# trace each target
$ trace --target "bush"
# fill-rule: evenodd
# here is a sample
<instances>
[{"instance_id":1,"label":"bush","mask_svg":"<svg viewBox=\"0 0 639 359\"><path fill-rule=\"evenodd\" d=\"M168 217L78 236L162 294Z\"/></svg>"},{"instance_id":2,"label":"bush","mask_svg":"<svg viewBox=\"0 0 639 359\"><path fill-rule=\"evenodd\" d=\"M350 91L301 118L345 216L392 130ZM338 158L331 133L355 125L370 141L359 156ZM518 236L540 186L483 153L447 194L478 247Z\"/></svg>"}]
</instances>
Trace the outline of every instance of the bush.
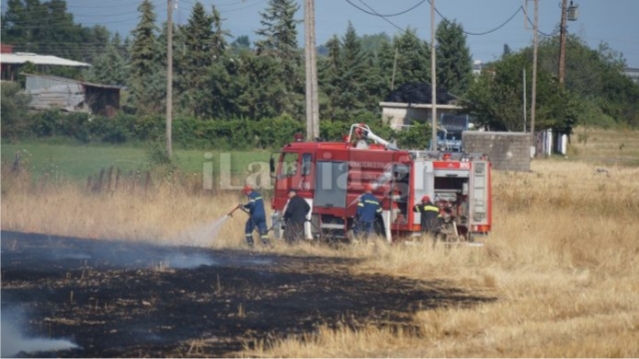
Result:
<instances>
[{"instance_id":1,"label":"bush","mask_svg":"<svg viewBox=\"0 0 639 359\"><path fill-rule=\"evenodd\" d=\"M431 125L418 123L410 127L406 130L397 132L396 137L399 148L412 149L426 149L432 136Z\"/></svg>"},{"instance_id":2,"label":"bush","mask_svg":"<svg viewBox=\"0 0 639 359\"><path fill-rule=\"evenodd\" d=\"M28 131L27 114L27 107L31 97L21 91L19 84L8 82L2 82L0 88L1 92L0 99L0 105L2 137L13 139L26 136Z\"/></svg>"}]
</instances>

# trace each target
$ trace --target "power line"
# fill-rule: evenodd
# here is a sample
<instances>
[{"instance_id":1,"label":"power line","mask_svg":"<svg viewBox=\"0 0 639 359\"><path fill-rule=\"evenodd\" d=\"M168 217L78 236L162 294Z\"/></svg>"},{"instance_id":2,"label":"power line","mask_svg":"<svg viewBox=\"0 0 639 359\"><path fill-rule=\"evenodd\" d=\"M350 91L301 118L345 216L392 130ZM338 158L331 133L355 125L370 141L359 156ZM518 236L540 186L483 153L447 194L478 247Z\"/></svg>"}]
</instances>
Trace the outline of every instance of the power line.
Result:
<instances>
[{"instance_id":1,"label":"power line","mask_svg":"<svg viewBox=\"0 0 639 359\"><path fill-rule=\"evenodd\" d=\"M507 20L500 25L490 30L483 32L477 33L465 31L462 28L462 32L465 34L473 36L481 36L489 34L493 32L495 32L502 28L510 22L519 12L523 10L523 6L521 6L517 8L517 9ZM451 23L453 23L445 17L436 7L435 10L440 17L446 22L450 24ZM426 0L429 2L430 4L430 0Z\"/></svg>"},{"instance_id":2,"label":"power line","mask_svg":"<svg viewBox=\"0 0 639 359\"><path fill-rule=\"evenodd\" d=\"M421 42L424 40L419 39L416 35L408 31L403 29L385 17L376 12L372 7L367 4L362 0L359 0L363 5L367 7L374 13L379 17L402 32L411 36ZM424 43L432 49L436 49L435 46L424 41ZM360 9L360 8L356 6L349 0L344 0L347 2L357 8Z\"/></svg>"},{"instance_id":3,"label":"power line","mask_svg":"<svg viewBox=\"0 0 639 359\"><path fill-rule=\"evenodd\" d=\"M239 6L242 8L250 7L264 2L266 0L259 0L256 2L251 2L253 3L250 2L255 0L240 0L240 1L225 3L221 3L213 2L209 5L212 5L219 9L221 7L223 8L228 6L232 7ZM202 1L196 0L197 1L189 0L180 0L193 5L198 2L202 3ZM246 4L251 3L248 5Z\"/></svg>"},{"instance_id":4,"label":"power line","mask_svg":"<svg viewBox=\"0 0 639 359\"><path fill-rule=\"evenodd\" d=\"M350 5L367 14L379 17L390 23L397 28L400 28L388 20L387 17L390 17L399 15L404 14L414 9L419 6L426 1L428 1L430 5L430 0L425 0L421 1L414 6L408 9L398 13L394 14L381 14L376 11L363 1L361 0L359 1L367 7L372 11L369 11L363 9L355 4L350 0L346 0ZM462 28L462 32L468 35L477 36L486 35L491 33L497 31L502 28L512 20L523 9L520 5L513 14L504 22L495 28L484 32L477 33L465 31ZM435 10L440 17L447 23L451 23L436 7Z\"/></svg>"},{"instance_id":5,"label":"power line","mask_svg":"<svg viewBox=\"0 0 639 359\"><path fill-rule=\"evenodd\" d=\"M370 15L382 17L393 17L405 14L413 10L421 5L427 1L428 0L422 0L413 6L405 10L396 13L388 14L380 14L376 12L370 12L352 3L351 1L347 0L353 7L355 7L361 11ZM369 5L364 4L367 6Z\"/></svg>"},{"instance_id":6,"label":"power line","mask_svg":"<svg viewBox=\"0 0 639 359\"><path fill-rule=\"evenodd\" d=\"M87 26L106 25L134 21L139 19L140 15L137 10L114 14L97 14L94 19L89 18L85 23L81 18L91 16L87 14L75 14L67 9L66 12L74 16L73 25L65 26L65 28L72 28L76 26ZM66 24L68 21L57 21L42 23L42 19L28 19L30 20L18 21L9 21L6 26L3 23L3 27L8 30L15 26L25 30L41 28L45 26L52 26L58 24ZM221 10L216 7L221 14L229 13L243 10L260 4L267 0L260 0L243 7L225 10ZM111 21L98 21L105 16L118 16L131 15L133 14L138 14L133 18L129 18ZM35 10L37 11L25 12L22 14L37 16L42 16L46 11ZM155 6L155 10L166 10L166 4L160 4ZM190 2L191 4L195 4L187 0L181 0ZM81 19L75 19L76 16Z\"/></svg>"},{"instance_id":7,"label":"power line","mask_svg":"<svg viewBox=\"0 0 639 359\"><path fill-rule=\"evenodd\" d=\"M561 29L560 28L556 28L552 33L548 34L543 32L538 29L537 30L538 33L544 36L548 37L552 37L556 35L560 32ZM534 26L533 22L532 21L528 16L526 13L526 18L529 23Z\"/></svg>"}]
</instances>

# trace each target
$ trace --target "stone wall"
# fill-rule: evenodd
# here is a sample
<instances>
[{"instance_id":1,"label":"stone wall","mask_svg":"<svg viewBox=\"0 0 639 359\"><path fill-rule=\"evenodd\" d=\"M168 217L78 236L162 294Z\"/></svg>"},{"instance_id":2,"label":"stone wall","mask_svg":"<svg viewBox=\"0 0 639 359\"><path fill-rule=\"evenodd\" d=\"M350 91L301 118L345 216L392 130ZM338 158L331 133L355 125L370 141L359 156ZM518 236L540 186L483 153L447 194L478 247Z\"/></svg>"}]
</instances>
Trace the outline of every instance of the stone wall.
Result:
<instances>
[{"instance_id":1,"label":"stone wall","mask_svg":"<svg viewBox=\"0 0 639 359\"><path fill-rule=\"evenodd\" d=\"M470 153L477 152L487 154L492 164L492 168L496 170L517 171L530 171L531 156L530 149L530 134L514 132L488 132L466 131L462 133L462 139L465 152Z\"/></svg>"}]
</instances>

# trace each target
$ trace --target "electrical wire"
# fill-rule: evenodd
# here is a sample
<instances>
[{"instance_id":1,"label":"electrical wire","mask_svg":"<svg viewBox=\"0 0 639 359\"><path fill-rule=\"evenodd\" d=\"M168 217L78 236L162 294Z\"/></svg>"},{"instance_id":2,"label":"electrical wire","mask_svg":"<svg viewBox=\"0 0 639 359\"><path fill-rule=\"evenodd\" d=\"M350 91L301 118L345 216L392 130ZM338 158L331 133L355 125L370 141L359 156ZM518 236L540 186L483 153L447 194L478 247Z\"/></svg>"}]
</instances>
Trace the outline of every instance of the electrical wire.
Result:
<instances>
[{"instance_id":1,"label":"electrical wire","mask_svg":"<svg viewBox=\"0 0 639 359\"><path fill-rule=\"evenodd\" d=\"M550 34L545 33L537 29L537 32L542 35L548 37L552 37L556 35L560 32L560 28L559 28L555 30ZM528 16L527 13L525 16L530 25L532 25L534 28L534 24Z\"/></svg>"},{"instance_id":2,"label":"electrical wire","mask_svg":"<svg viewBox=\"0 0 639 359\"><path fill-rule=\"evenodd\" d=\"M416 5L409 9L396 14L388 14L386 15L378 13L362 0L358 0L365 6L372 10L370 11L363 9L355 4L350 0L344 0L352 6L365 13L370 15L377 16L388 22L390 21L385 18L403 14L414 9L426 1L430 4L430 0L426 0L422 1ZM479 36L486 35L499 30L509 23L519 12L523 10L523 6L519 6L513 14L504 22L498 26L490 30L483 32L478 33L465 31L462 28L462 33L473 36ZM451 23L436 7L435 10L440 17L447 23ZM391 26L392 25L399 28L399 27L391 22Z\"/></svg>"},{"instance_id":3,"label":"electrical wire","mask_svg":"<svg viewBox=\"0 0 639 359\"><path fill-rule=\"evenodd\" d=\"M483 32L476 33L472 32L464 31L462 28L462 32L465 34L473 36L481 36L489 34L497 31L502 28L510 22L519 12L523 10L523 6L520 6L507 20L500 25L490 30ZM435 11L443 20L444 21L450 24L453 23L449 20L435 7ZM430 0L427 0L429 3L430 5Z\"/></svg>"},{"instance_id":4,"label":"electrical wire","mask_svg":"<svg viewBox=\"0 0 639 359\"><path fill-rule=\"evenodd\" d=\"M140 16L139 12L136 10L115 14L102 14L96 15L96 19L87 18L86 21L82 21L85 17L89 17L92 15L86 13L80 14L70 13L79 18L80 19L74 19L74 25L64 26L67 28L72 28L76 26L90 26L114 24L138 20ZM30 20L18 21L13 21L7 22L9 28L15 26L25 30L42 28L44 26L50 26L58 24L65 24L67 21L55 21L42 24L42 19L28 19ZM222 14L239 11L256 6L267 0L259 0L243 7L225 10L217 10ZM132 15L136 14L134 18L118 19L119 20L106 21L98 20L98 18L102 18L105 16L117 16ZM156 6L154 10L158 10L162 11L167 9L168 3L163 2ZM43 10L30 12L35 17L42 16L45 11ZM8 26L3 23L3 26L6 30ZM187 0L179 0L182 1L187 1L194 5L194 3ZM26 14L29 15L28 11Z\"/></svg>"},{"instance_id":5,"label":"electrical wire","mask_svg":"<svg viewBox=\"0 0 639 359\"><path fill-rule=\"evenodd\" d=\"M364 0L359 0L363 5L367 7L374 13L379 17L402 32L411 36L417 40L421 42L422 42L432 49L436 49L436 47L432 44L430 44L420 39L414 34L407 30L403 29L385 17L376 12L376 10L374 9L363 1ZM349 0L344 0L347 2L352 5L355 5ZM359 10L359 7L355 7L358 8Z\"/></svg>"},{"instance_id":6,"label":"electrical wire","mask_svg":"<svg viewBox=\"0 0 639 359\"><path fill-rule=\"evenodd\" d=\"M370 15L382 17L393 17L402 15L407 13L415 9L427 1L428 0L422 0L413 6L405 10L396 13L388 14L380 14L376 12L371 12L364 9L347 0L347 2L361 11ZM369 5L364 4L367 6Z\"/></svg>"}]
</instances>

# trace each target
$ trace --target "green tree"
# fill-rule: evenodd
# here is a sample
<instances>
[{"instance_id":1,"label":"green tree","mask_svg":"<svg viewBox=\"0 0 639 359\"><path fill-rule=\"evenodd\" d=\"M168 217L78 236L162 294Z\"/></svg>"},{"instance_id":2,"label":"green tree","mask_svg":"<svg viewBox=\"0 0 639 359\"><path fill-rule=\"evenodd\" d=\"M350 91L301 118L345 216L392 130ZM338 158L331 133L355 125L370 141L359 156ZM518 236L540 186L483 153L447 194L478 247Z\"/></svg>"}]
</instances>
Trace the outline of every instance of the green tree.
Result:
<instances>
[{"instance_id":1,"label":"green tree","mask_svg":"<svg viewBox=\"0 0 639 359\"><path fill-rule=\"evenodd\" d=\"M90 62L99 54L104 51L110 37L109 31L103 26L97 25L91 28L85 27L74 23L72 14L67 11L66 2L62 0L52 0L42 3L38 0L9 0L2 16L2 42L16 45L13 51L32 52L43 54L54 55L79 61Z\"/></svg>"},{"instance_id":2,"label":"green tree","mask_svg":"<svg viewBox=\"0 0 639 359\"><path fill-rule=\"evenodd\" d=\"M512 50L508 44L504 44L503 47L502 57L510 55L513 51Z\"/></svg>"},{"instance_id":3,"label":"green tree","mask_svg":"<svg viewBox=\"0 0 639 359\"><path fill-rule=\"evenodd\" d=\"M243 50L249 50L251 47L251 43L248 36L247 35L243 35L238 37L231 43L231 49L236 53Z\"/></svg>"},{"instance_id":4,"label":"green tree","mask_svg":"<svg viewBox=\"0 0 639 359\"><path fill-rule=\"evenodd\" d=\"M340 92L339 89L339 79L342 67L341 62L341 43L336 34L324 44L328 52L326 57L320 57L318 60L318 86L325 101L320 101L320 118L327 119L331 121L336 118L336 108Z\"/></svg>"},{"instance_id":5,"label":"green tree","mask_svg":"<svg viewBox=\"0 0 639 359\"><path fill-rule=\"evenodd\" d=\"M408 82L430 82L430 47L426 42L422 41L416 36L416 29L408 28L403 34L394 38L393 43L393 48L396 48L398 53L395 80L395 87ZM392 74L393 66L391 61L391 67L382 69L387 74ZM388 61L383 61L385 67L388 66ZM391 54L394 56L394 50Z\"/></svg>"},{"instance_id":6,"label":"green tree","mask_svg":"<svg viewBox=\"0 0 639 359\"><path fill-rule=\"evenodd\" d=\"M224 29L222 24L225 19L222 18L220 13L213 4L211 16L213 29L212 44L212 49L213 55L216 59L221 57L225 52L228 46L227 37L232 37L229 31Z\"/></svg>"},{"instance_id":7,"label":"green tree","mask_svg":"<svg viewBox=\"0 0 639 359\"><path fill-rule=\"evenodd\" d=\"M199 118L203 115L205 106L203 86L206 80L206 73L214 60L213 23L213 18L207 14L205 9L201 2L197 2L194 6L190 17L187 24L180 31L184 38L184 51L179 57L179 65L180 71L179 86L182 106L187 109L187 113Z\"/></svg>"},{"instance_id":8,"label":"green tree","mask_svg":"<svg viewBox=\"0 0 639 359\"><path fill-rule=\"evenodd\" d=\"M474 116L479 125L488 127L492 130L509 131L521 131L523 127L522 111L523 105L523 78L522 69L526 70L527 78L531 78L531 64L525 53L517 53L506 57L489 65L487 70L482 73L470 86L463 104L470 114ZM572 128L582 116L580 112L581 102L578 97L566 89L560 87L557 80L548 72L541 70L538 73L536 128L539 130L551 128L563 133L570 134ZM527 91L528 96L527 103L530 104L530 82ZM530 128L528 122L525 127Z\"/></svg>"},{"instance_id":9,"label":"green tree","mask_svg":"<svg viewBox=\"0 0 639 359\"><path fill-rule=\"evenodd\" d=\"M374 55L379 54L382 49L383 44L387 42L387 44L391 42L391 38L385 32L381 32L381 33L369 35L365 35L361 36L361 40L362 46L363 51L369 54Z\"/></svg>"},{"instance_id":10,"label":"green tree","mask_svg":"<svg viewBox=\"0 0 639 359\"><path fill-rule=\"evenodd\" d=\"M367 69L364 84L366 95L366 99L363 107L369 112L374 114L381 115L379 104L388 93L388 86L380 65L380 59L379 55L372 55L367 58L366 65Z\"/></svg>"},{"instance_id":11,"label":"green tree","mask_svg":"<svg viewBox=\"0 0 639 359\"><path fill-rule=\"evenodd\" d=\"M126 63L122 55L119 36L116 35L113 40L107 45L106 52L97 56L93 63L93 65L87 72L85 78L88 81L103 84L125 86L127 79Z\"/></svg>"},{"instance_id":12,"label":"green tree","mask_svg":"<svg viewBox=\"0 0 639 359\"><path fill-rule=\"evenodd\" d=\"M279 72L279 76L273 84L274 87L280 87L279 83L283 83L284 95L288 100L283 107L277 110L280 113L287 113L301 119L304 109L303 105L304 81L303 72L301 71L302 55L297 42L297 26L301 21L295 19L296 13L300 7L295 0L269 0L265 12L260 12L262 27L255 33L263 38L255 43L258 55L275 57L284 70ZM281 102L277 99L273 99L274 102ZM265 64L273 61L265 60Z\"/></svg>"},{"instance_id":13,"label":"green tree","mask_svg":"<svg viewBox=\"0 0 639 359\"><path fill-rule=\"evenodd\" d=\"M0 102L1 124L2 138L16 138L24 134L28 127L27 115L28 105L31 99L28 95L21 91L20 84L7 82L0 87L1 95Z\"/></svg>"},{"instance_id":14,"label":"green tree","mask_svg":"<svg viewBox=\"0 0 639 359\"><path fill-rule=\"evenodd\" d=\"M469 49L466 43L466 36L463 31L463 27L458 22L444 21L437 26L436 36L438 44L437 49L437 85L447 89L449 93L460 95L465 92L472 78L472 60Z\"/></svg>"},{"instance_id":15,"label":"green tree","mask_svg":"<svg viewBox=\"0 0 639 359\"><path fill-rule=\"evenodd\" d=\"M247 117L254 120L276 117L286 113L286 109L290 107L290 99L285 84L281 80L284 75L284 69L281 59L271 56L256 56L249 52L243 52L240 56L239 60L243 77L243 81L241 93L237 101L239 110L243 117Z\"/></svg>"},{"instance_id":16,"label":"green tree","mask_svg":"<svg viewBox=\"0 0 639 359\"><path fill-rule=\"evenodd\" d=\"M140 21L136 27L132 32L133 38L130 50L130 61L129 65L130 71L129 82L129 86L131 90L131 100L135 108L139 111L152 113L161 111L161 105L157 101L156 95L152 89L156 87L161 81L158 77L158 51L160 48L156 36L158 30L155 24L156 18L154 11L154 6L150 0L144 0L138 8L140 15Z\"/></svg>"},{"instance_id":17,"label":"green tree","mask_svg":"<svg viewBox=\"0 0 639 359\"><path fill-rule=\"evenodd\" d=\"M339 65L340 65L336 89L337 93L333 104L335 107L335 118L339 120L347 120L351 117L356 116L367 106L368 95L364 86L366 80L368 65L366 59L366 55L362 49L361 41L356 32L350 21L342 41L342 45L340 51Z\"/></svg>"},{"instance_id":18,"label":"green tree","mask_svg":"<svg viewBox=\"0 0 639 359\"><path fill-rule=\"evenodd\" d=\"M231 54L224 55L215 61L208 71L205 87L207 95L207 111L213 118L229 120L235 118L248 117L250 113L243 113L249 107L248 101L242 97L242 93L249 87L249 80L248 71L243 71L242 63L255 56L247 51L244 51L238 56Z\"/></svg>"},{"instance_id":19,"label":"green tree","mask_svg":"<svg viewBox=\"0 0 639 359\"><path fill-rule=\"evenodd\" d=\"M283 59L291 62L292 66L301 62L301 56L297 41L297 25L302 22L295 19L295 15L300 7L294 0L269 0L267 8L265 12L259 12L262 18L261 23L262 27L256 33L264 38L256 42L256 46L258 52L262 52L272 53Z\"/></svg>"},{"instance_id":20,"label":"green tree","mask_svg":"<svg viewBox=\"0 0 639 359\"><path fill-rule=\"evenodd\" d=\"M380 46L379 54L377 56L377 61L379 68L381 74L384 80L384 88L386 94L392 90L397 87L397 82L393 77L393 70L395 63L395 50L394 45L390 42L383 42Z\"/></svg>"},{"instance_id":21,"label":"green tree","mask_svg":"<svg viewBox=\"0 0 639 359\"><path fill-rule=\"evenodd\" d=\"M593 102L603 115L597 111L587 114L589 118L599 117L603 119L610 116L618 123L624 123L632 125L639 125L639 86L631 81L623 72L625 61L622 55L610 48L609 44L603 43L595 49L589 47L583 40L571 34L567 39L566 49L565 88L580 97L584 101ZM539 68L551 74L558 74L558 59L557 50L559 46L559 36L542 40L539 46ZM532 62L532 47L522 50Z\"/></svg>"}]
</instances>

